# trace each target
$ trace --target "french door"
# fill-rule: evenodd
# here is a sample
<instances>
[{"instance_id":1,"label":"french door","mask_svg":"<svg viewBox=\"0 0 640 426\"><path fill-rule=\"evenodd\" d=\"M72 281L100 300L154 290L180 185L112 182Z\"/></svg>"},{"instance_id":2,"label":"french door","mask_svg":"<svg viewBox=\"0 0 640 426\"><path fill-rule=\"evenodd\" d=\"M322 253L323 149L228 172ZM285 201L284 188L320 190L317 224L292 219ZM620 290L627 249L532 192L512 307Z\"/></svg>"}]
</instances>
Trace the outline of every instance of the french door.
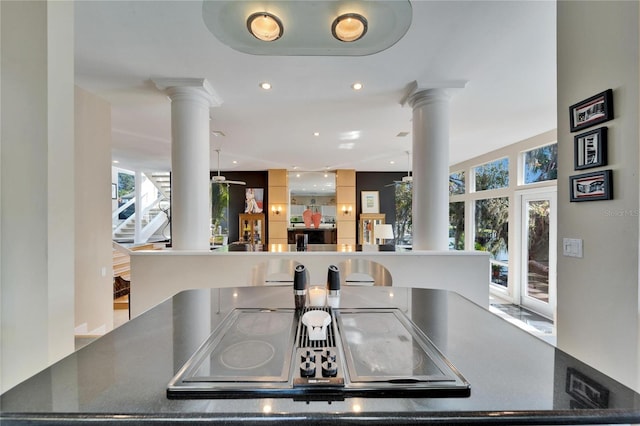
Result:
<instances>
[{"instance_id":1,"label":"french door","mask_svg":"<svg viewBox=\"0 0 640 426\"><path fill-rule=\"evenodd\" d=\"M556 300L557 218L557 211L556 206L557 192L546 190L542 192L529 192L521 195L521 220L522 226L521 235L522 249L521 276L519 292L521 305L551 319L555 319Z\"/></svg>"}]
</instances>

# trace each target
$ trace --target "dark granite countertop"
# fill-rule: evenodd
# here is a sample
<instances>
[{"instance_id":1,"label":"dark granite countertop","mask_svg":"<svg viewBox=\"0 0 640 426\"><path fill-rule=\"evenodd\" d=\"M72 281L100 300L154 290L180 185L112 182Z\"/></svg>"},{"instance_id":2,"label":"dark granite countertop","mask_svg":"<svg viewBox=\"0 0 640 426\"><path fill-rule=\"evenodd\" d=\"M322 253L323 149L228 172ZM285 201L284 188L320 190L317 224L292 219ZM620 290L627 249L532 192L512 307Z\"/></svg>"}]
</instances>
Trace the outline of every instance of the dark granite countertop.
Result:
<instances>
[{"instance_id":1,"label":"dark granite countertop","mask_svg":"<svg viewBox=\"0 0 640 426\"><path fill-rule=\"evenodd\" d=\"M122 424L174 424L178 421L205 423L269 424L310 422L314 424L413 424L425 422L444 424L628 424L640 422L640 395L605 375L456 294L440 290L387 287L347 287L342 290L341 307L399 307L430 338L471 384L471 397L465 398L348 398L343 401L296 401L289 399L259 399L173 400L166 397L167 383L229 312L238 307L291 308L294 302L291 287L246 287L185 291L164 302L48 368L0 396L0 424L71 424L89 422L96 424L115 422Z\"/></svg>"}]
</instances>

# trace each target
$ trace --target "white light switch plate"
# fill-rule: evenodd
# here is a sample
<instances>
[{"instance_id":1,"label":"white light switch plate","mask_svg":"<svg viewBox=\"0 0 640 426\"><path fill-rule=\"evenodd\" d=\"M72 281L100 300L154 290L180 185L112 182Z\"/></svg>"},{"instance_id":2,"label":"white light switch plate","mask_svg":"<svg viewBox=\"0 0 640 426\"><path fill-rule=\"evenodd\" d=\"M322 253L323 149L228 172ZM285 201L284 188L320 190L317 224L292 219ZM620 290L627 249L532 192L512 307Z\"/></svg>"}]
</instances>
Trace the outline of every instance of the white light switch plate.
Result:
<instances>
[{"instance_id":1,"label":"white light switch plate","mask_svg":"<svg viewBox=\"0 0 640 426\"><path fill-rule=\"evenodd\" d=\"M583 256L583 240L581 239L563 238L563 256L582 258Z\"/></svg>"}]
</instances>

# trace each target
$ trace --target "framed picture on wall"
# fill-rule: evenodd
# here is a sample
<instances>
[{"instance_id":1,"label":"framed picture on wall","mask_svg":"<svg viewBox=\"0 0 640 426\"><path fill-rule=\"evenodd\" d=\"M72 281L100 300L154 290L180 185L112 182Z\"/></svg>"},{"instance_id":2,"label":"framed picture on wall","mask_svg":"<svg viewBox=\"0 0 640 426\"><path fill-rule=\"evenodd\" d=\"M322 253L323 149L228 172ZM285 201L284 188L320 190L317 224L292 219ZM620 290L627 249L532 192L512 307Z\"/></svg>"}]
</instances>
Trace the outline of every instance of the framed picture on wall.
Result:
<instances>
[{"instance_id":1,"label":"framed picture on wall","mask_svg":"<svg viewBox=\"0 0 640 426\"><path fill-rule=\"evenodd\" d=\"M565 389L566 393L573 397L579 403L575 405L579 408L609 408L609 390L598 383L572 367L567 368Z\"/></svg>"},{"instance_id":2,"label":"framed picture on wall","mask_svg":"<svg viewBox=\"0 0 640 426\"><path fill-rule=\"evenodd\" d=\"M602 171L588 173L580 175L570 176L570 202L602 200L609 200L613 198L612 174L612 170L604 170Z\"/></svg>"},{"instance_id":3,"label":"framed picture on wall","mask_svg":"<svg viewBox=\"0 0 640 426\"><path fill-rule=\"evenodd\" d=\"M602 127L597 129L584 133L578 135L574 137L574 166L575 170L585 169L607 165L607 127Z\"/></svg>"},{"instance_id":4,"label":"framed picture on wall","mask_svg":"<svg viewBox=\"0 0 640 426\"><path fill-rule=\"evenodd\" d=\"M593 126L593 125L613 119L613 93L611 88L605 91L597 94L589 98L570 106L570 128L572 132Z\"/></svg>"},{"instance_id":5,"label":"framed picture on wall","mask_svg":"<svg viewBox=\"0 0 640 426\"><path fill-rule=\"evenodd\" d=\"M361 191L361 213L379 213L379 191Z\"/></svg>"}]
</instances>

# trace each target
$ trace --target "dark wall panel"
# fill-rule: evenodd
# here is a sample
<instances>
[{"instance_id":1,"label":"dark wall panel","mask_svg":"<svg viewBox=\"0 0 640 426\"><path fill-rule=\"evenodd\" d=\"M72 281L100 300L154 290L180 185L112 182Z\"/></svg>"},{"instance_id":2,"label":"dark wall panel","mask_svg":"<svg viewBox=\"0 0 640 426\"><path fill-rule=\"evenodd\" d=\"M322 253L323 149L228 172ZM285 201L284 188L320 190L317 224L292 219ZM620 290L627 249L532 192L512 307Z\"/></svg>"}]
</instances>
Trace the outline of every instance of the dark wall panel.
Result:
<instances>
[{"instance_id":1,"label":"dark wall panel","mask_svg":"<svg viewBox=\"0 0 640 426\"><path fill-rule=\"evenodd\" d=\"M239 240L239 230L238 215L244 213L245 203L245 192L246 188L264 188L264 199L263 205L265 209L268 204L268 171L254 171L226 172L222 171L221 174L228 180L245 181L247 186L239 185L230 185L229 207L229 242L234 242ZM268 220L266 224L265 232L268 236ZM217 170L210 175L217 174Z\"/></svg>"},{"instance_id":2,"label":"dark wall panel","mask_svg":"<svg viewBox=\"0 0 640 426\"><path fill-rule=\"evenodd\" d=\"M380 213L386 214L385 222L391 224L395 224L395 189L393 183L395 181L401 181L406 174L402 172L356 172L356 210L358 217L361 212L361 191L379 191Z\"/></svg>"}]
</instances>

